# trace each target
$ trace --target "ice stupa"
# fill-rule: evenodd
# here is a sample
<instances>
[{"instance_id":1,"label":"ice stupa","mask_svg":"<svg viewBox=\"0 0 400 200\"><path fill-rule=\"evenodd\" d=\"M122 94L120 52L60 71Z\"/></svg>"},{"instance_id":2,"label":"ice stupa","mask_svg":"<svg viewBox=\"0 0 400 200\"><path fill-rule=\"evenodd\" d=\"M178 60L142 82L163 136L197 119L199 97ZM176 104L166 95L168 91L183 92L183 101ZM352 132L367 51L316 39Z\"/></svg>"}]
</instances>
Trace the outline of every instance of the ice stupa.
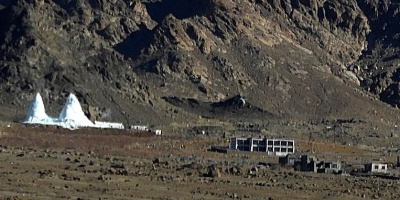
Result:
<instances>
[{"instance_id":1,"label":"ice stupa","mask_svg":"<svg viewBox=\"0 0 400 200\"><path fill-rule=\"evenodd\" d=\"M77 98L74 94L70 94L67 99L65 104L58 118L48 116L45 111L45 109L42 98L38 92L32 102L25 120L23 123L35 124L52 125L60 126L66 128L73 130L82 127L108 128L117 129L125 129L122 123L101 122L97 121L94 123L88 119L85 115L79 102Z\"/></svg>"},{"instance_id":2,"label":"ice stupa","mask_svg":"<svg viewBox=\"0 0 400 200\"><path fill-rule=\"evenodd\" d=\"M44 104L41 96L38 92L31 104L29 109L25 120L24 123L31 123L33 124L40 123L40 124L48 122L50 119L47 114L46 115Z\"/></svg>"},{"instance_id":3,"label":"ice stupa","mask_svg":"<svg viewBox=\"0 0 400 200\"><path fill-rule=\"evenodd\" d=\"M59 125L65 127L73 128L84 127L94 127L94 124L87 118L82 110L82 108L77 98L74 94L71 93L68 97L66 102L58 119L59 121Z\"/></svg>"}]
</instances>

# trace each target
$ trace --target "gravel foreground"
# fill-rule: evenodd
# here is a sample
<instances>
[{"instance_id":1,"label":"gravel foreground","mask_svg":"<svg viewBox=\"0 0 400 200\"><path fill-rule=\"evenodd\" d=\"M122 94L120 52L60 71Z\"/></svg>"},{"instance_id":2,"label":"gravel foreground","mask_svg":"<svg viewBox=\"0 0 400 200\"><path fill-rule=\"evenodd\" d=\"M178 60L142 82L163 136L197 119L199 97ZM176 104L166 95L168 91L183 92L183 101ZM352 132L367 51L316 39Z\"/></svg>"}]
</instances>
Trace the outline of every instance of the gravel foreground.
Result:
<instances>
[{"instance_id":1,"label":"gravel foreground","mask_svg":"<svg viewBox=\"0 0 400 200\"><path fill-rule=\"evenodd\" d=\"M20 127L8 132L2 132L0 152L0 159L3 163L0 167L0 188L1 199L363 199L396 199L399 195L399 181L378 178L296 172L289 168L284 168L277 165L278 157L257 153L247 153L235 152L224 154L206 151L212 144L227 144L226 139L219 137L204 137L200 136L190 137L166 136L158 137L148 133L142 133L84 130L73 132L55 128ZM342 155L348 152L363 155L374 155L359 148L348 149L344 146L337 145L334 150L325 149L326 156L335 151Z\"/></svg>"}]
</instances>

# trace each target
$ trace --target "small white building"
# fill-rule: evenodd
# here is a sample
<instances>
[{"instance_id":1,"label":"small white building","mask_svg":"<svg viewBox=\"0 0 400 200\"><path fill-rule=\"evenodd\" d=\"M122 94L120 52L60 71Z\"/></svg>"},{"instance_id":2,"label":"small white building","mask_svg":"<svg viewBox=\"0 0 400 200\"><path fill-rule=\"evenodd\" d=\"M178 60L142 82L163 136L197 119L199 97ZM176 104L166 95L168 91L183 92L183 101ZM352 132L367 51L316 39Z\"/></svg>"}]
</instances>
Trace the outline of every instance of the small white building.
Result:
<instances>
[{"instance_id":1,"label":"small white building","mask_svg":"<svg viewBox=\"0 0 400 200\"><path fill-rule=\"evenodd\" d=\"M118 123L106 122L95 121L95 126L96 128L111 129L124 129L124 127L122 123Z\"/></svg>"},{"instance_id":2,"label":"small white building","mask_svg":"<svg viewBox=\"0 0 400 200\"><path fill-rule=\"evenodd\" d=\"M162 135L162 130L158 129L157 129L154 131L155 135Z\"/></svg>"},{"instance_id":3,"label":"small white building","mask_svg":"<svg viewBox=\"0 0 400 200\"><path fill-rule=\"evenodd\" d=\"M365 170L366 172L375 173L387 173L387 164L373 163L368 163L370 164L365 164Z\"/></svg>"},{"instance_id":4,"label":"small white building","mask_svg":"<svg viewBox=\"0 0 400 200\"><path fill-rule=\"evenodd\" d=\"M148 126L137 125L133 125L135 126L130 126L131 131L132 130L146 131L150 130L146 127Z\"/></svg>"}]
</instances>

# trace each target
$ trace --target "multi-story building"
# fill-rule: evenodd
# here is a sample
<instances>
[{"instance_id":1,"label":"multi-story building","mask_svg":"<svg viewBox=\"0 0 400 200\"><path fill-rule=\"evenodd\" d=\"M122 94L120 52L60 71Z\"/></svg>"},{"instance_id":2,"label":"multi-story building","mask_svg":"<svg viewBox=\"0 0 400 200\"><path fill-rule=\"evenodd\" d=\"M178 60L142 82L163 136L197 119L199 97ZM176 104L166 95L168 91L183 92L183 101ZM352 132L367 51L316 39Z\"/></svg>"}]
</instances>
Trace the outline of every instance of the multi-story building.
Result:
<instances>
[{"instance_id":1,"label":"multi-story building","mask_svg":"<svg viewBox=\"0 0 400 200\"><path fill-rule=\"evenodd\" d=\"M230 148L233 149L244 151L265 152L271 155L285 156L285 155L294 153L295 151L295 145L294 140L288 139L279 139L257 138L244 138L233 137L231 140Z\"/></svg>"}]
</instances>

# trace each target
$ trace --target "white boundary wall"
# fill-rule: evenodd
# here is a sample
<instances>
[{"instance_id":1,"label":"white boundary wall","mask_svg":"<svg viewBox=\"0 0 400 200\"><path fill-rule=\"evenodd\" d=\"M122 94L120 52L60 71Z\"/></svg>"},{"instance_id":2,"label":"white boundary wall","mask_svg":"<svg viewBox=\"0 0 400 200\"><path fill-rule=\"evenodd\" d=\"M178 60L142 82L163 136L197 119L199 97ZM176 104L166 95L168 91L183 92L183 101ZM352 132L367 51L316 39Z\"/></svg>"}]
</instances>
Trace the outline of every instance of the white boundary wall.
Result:
<instances>
[{"instance_id":1,"label":"white boundary wall","mask_svg":"<svg viewBox=\"0 0 400 200\"><path fill-rule=\"evenodd\" d=\"M118 123L106 122L95 121L94 126L97 128L101 128L108 129L106 128L113 129L124 129L124 127L122 123Z\"/></svg>"}]
</instances>

